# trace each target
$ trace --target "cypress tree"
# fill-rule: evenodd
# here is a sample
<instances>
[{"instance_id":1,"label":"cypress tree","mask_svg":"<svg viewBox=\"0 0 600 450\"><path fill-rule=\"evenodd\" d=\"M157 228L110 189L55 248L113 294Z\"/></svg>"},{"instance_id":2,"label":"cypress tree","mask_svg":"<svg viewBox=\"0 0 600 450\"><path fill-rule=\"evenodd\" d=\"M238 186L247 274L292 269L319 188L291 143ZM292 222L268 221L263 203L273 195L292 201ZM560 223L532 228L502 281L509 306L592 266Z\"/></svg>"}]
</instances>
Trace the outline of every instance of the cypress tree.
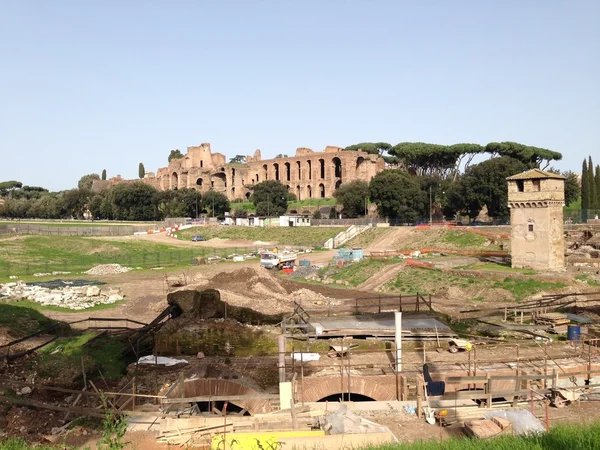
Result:
<instances>
[{"instance_id":1,"label":"cypress tree","mask_svg":"<svg viewBox=\"0 0 600 450\"><path fill-rule=\"evenodd\" d=\"M600 214L600 202L600 165L596 166L595 176L596 198L596 203L594 207L592 208L596 210L595 214Z\"/></svg>"},{"instance_id":2,"label":"cypress tree","mask_svg":"<svg viewBox=\"0 0 600 450\"><path fill-rule=\"evenodd\" d=\"M590 197L589 184L589 175L588 171L587 162L585 158L582 165L581 188L581 205L582 211L581 218L584 223L587 219L587 211L589 208Z\"/></svg>"},{"instance_id":3,"label":"cypress tree","mask_svg":"<svg viewBox=\"0 0 600 450\"><path fill-rule=\"evenodd\" d=\"M598 198L598 194L596 188L595 175L594 171L594 167L591 156L589 156L588 161L588 176L589 194L588 209L595 209L597 202ZM588 218L591 218L591 213L588 213Z\"/></svg>"},{"instance_id":4,"label":"cypress tree","mask_svg":"<svg viewBox=\"0 0 600 450\"><path fill-rule=\"evenodd\" d=\"M106 170L107 169L103 169L101 178L102 180L106 180L107 175Z\"/></svg>"},{"instance_id":5,"label":"cypress tree","mask_svg":"<svg viewBox=\"0 0 600 450\"><path fill-rule=\"evenodd\" d=\"M138 174L140 179L144 178L145 174L145 168L143 164L144 163L139 163L138 172L139 172Z\"/></svg>"}]
</instances>

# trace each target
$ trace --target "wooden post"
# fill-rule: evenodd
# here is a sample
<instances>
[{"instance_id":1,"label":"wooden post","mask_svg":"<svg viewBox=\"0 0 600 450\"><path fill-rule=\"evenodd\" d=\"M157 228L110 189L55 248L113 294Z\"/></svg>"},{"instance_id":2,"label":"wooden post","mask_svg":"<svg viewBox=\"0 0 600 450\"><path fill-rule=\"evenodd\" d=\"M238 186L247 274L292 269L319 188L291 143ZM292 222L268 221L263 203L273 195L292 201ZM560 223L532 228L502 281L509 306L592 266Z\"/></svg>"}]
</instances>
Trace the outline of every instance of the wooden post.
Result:
<instances>
[{"instance_id":1,"label":"wooden post","mask_svg":"<svg viewBox=\"0 0 600 450\"><path fill-rule=\"evenodd\" d=\"M378 298L378 313L381 313L381 295L379 295Z\"/></svg>"},{"instance_id":2,"label":"wooden post","mask_svg":"<svg viewBox=\"0 0 600 450\"><path fill-rule=\"evenodd\" d=\"M587 376L588 384L591 384L591 342L588 338L588 372Z\"/></svg>"},{"instance_id":3,"label":"wooden post","mask_svg":"<svg viewBox=\"0 0 600 450\"><path fill-rule=\"evenodd\" d=\"M553 374L552 388L554 389L558 387L559 379L556 369L553 369L552 376Z\"/></svg>"},{"instance_id":4,"label":"wooden post","mask_svg":"<svg viewBox=\"0 0 600 450\"><path fill-rule=\"evenodd\" d=\"M301 353L301 376L300 381L301 393L302 405L304 405L304 397L303 380L304 376L303 367L303 353Z\"/></svg>"},{"instance_id":5,"label":"wooden post","mask_svg":"<svg viewBox=\"0 0 600 450\"><path fill-rule=\"evenodd\" d=\"M399 294L399 312L402 312L402 294Z\"/></svg>"},{"instance_id":6,"label":"wooden post","mask_svg":"<svg viewBox=\"0 0 600 450\"><path fill-rule=\"evenodd\" d=\"M504 313L504 322L508 321L507 320L508 314L508 308L509 307L505 306Z\"/></svg>"},{"instance_id":7,"label":"wooden post","mask_svg":"<svg viewBox=\"0 0 600 450\"><path fill-rule=\"evenodd\" d=\"M291 409L292 423L293 429L294 431L298 430L298 425L296 411L295 407L295 403L293 399L290 402Z\"/></svg>"},{"instance_id":8,"label":"wooden post","mask_svg":"<svg viewBox=\"0 0 600 450\"><path fill-rule=\"evenodd\" d=\"M545 354L544 359L544 376L546 377L547 375L547 357ZM548 388L547 387L547 379L548 378L544 378L544 389Z\"/></svg>"},{"instance_id":9,"label":"wooden post","mask_svg":"<svg viewBox=\"0 0 600 450\"><path fill-rule=\"evenodd\" d=\"M342 401L343 403L344 383L343 377L344 363L344 350L343 352L344 346L344 339L342 336L341 341L341 346L342 350L341 354L340 375L341 379L340 380L340 388L341 386L340 392L342 395Z\"/></svg>"},{"instance_id":10,"label":"wooden post","mask_svg":"<svg viewBox=\"0 0 600 450\"><path fill-rule=\"evenodd\" d=\"M545 421L546 431L549 431L550 427L549 412L549 405L550 401L549 399L545 399L544 401L545 409Z\"/></svg>"},{"instance_id":11,"label":"wooden post","mask_svg":"<svg viewBox=\"0 0 600 450\"><path fill-rule=\"evenodd\" d=\"M487 398L487 408L490 409L492 408L492 395L491 376L489 372L486 375L487 380L486 381L486 390L488 395Z\"/></svg>"},{"instance_id":12,"label":"wooden post","mask_svg":"<svg viewBox=\"0 0 600 450\"><path fill-rule=\"evenodd\" d=\"M132 381L132 392L133 396L132 397L132 411L135 411L136 405L136 389L135 376Z\"/></svg>"},{"instance_id":13,"label":"wooden post","mask_svg":"<svg viewBox=\"0 0 600 450\"><path fill-rule=\"evenodd\" d=\"M530 398L531 414L535 416L535 411L534 398L534 394L533 389L530 389Z\"/></svg>"},{"instance_id":14,"label":"wooden post","mask_svg":"<svg viewBox=\"0 0 600 450\"><path fill-rule=\"evenodd\" d=\"M347 360L347 379L348 399L349 403L351 400L351 372L350 374L351 368L351 360L350 349L348 349Z\"/></svg>"},{"instance_id":15,"label":"wooden post","mask_svg":"<svg viewBox=\"0 0 600 450\"><path fill-rule=\"evenodd\" d=\"M516 371L515 386L515 394L513 398L512 408L513 406L513 408L517 406L518 400L520 396L521 386L521 379L519 370Z\"/></svg>"},{"instance_id":16,"label":"wooden post","mask_svg":"<svg viewBox=\"0 0 600 450\"><path fill-rule=\"evenodd\" d=\"M421 377L420 375L417 375L416 383L417 391L417 415L419 419L422 418L422 392L423 388L422 384Z\"/></svg>"},{"instance_id":17,"label":"wooden post","mask_svg":"<svg viewBox=\"0 0 600 450\"><path fill-rule=\"evenodd\" d=\"M355 313L357 316L359 312L358 305L358 298L356 298L355 301Z\"/></svg>"},{"instance_id":18,"label":"wooden post","mask_svg":"<svg viewBox=\"0 0 600 450\"><path fill-rule=\"evenodd\" d=\"M420 310L420 301L419 303L420 296L418 292L416 295L416 312L419 312Z\"/></svg>"}]
</instances>

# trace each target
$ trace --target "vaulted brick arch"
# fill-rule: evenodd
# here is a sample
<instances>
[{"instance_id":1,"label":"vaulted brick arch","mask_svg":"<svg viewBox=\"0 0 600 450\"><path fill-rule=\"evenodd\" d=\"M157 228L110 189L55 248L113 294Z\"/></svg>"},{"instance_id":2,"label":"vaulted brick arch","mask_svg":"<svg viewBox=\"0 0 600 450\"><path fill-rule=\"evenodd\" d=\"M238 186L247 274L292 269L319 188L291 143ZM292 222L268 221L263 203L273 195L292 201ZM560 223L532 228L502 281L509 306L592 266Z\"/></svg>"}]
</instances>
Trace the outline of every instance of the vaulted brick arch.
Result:
<instances>
[{"instance_id":1,"label":"vaulted brick arch","mask_svg":"<svg viewBox=\"0 0 600 450\"><path fill-rule=\"evenodd\" d=\"M255 397L263 393L249 387L242 383L233 380L210 378L185 380L184 387L183 397L189 398L192 397L215 396L244 396ZM252 415L266 413L272 410L271 405L267 399L255 398L231 401L229 402L247 411ZM181 397L181 390L178 382L167 394L167 398L177 398Z\"/></svg>"},{"instance_id":2,"label":"vaulted brick arch","mask_svg":"<svg viewBox=\"0 0 600 450\"><path fill-rule=\"evenodd\" d=\"M348 393L348 380L346 376L342 381L338 375L337 377L314 377L304 378L303 382L303 386L297 386L296 391L296 396L298 400L306 402L316 402L333 395ZM371 398L376 401L391 401L396 400L396 380L395 376L380 375L382 376L351 376L350 390L351 394L356 394Z\"/></svg>"}]
</instances>

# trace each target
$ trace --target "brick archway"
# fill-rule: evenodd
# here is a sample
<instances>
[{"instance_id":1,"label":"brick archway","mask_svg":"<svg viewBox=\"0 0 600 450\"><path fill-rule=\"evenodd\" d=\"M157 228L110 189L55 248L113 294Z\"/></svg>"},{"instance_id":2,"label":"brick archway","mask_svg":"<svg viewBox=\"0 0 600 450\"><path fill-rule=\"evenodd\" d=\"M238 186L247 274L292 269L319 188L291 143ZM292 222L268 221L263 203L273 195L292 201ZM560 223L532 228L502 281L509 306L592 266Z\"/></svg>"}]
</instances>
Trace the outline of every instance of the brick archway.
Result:
<instances>
[{"instance_id":1,"label":"brick archway","mask_svg":"<svg viewBox=\"0 0 600 450\"><path fill-rule=\"evenodd\" d=\"M186 380L184 383L184 391L183 396L187 398L191 397L210 396L256 396L262 393L239 382L223 379L210 378L200 379ZM257 398L251 398L232 401L230 403L234 404L247 411L252 415L271 412L272 408L268 400ZM167 394L167 398L176 398L181 397L181 391L178 383Z\"/></svg>"},{"instance_id":2,"label":"brick archway","mask_svg":"<svg viewBox=\"0 0 600 450\"><path fill-rule=\"evenodd\" d=\"M356 395L356 394L371 398L376 401L392 401L396 400L396 380L395 376L380 375L382 376L352 376L350 390L351 394ZM343 381L339 377L316 377L304 378L303 386L297 386L296 391L296 398L301 401L308 402L316 402L327 397L348 392L348 380L345 376Z\"/></svg>"}]
</instances>

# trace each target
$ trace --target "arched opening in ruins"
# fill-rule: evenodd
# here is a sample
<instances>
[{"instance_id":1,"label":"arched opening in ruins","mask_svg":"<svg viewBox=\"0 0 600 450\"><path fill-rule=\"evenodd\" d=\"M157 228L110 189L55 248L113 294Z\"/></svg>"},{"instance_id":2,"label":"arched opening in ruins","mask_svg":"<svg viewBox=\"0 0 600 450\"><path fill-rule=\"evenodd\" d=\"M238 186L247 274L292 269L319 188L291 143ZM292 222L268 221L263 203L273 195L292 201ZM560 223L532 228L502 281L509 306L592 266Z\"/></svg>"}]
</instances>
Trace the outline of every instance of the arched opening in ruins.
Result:
<instances>
[{"instance_id":1,"label":"arched opening in ruins","mask_svg":"<svg viewBox=\"0 0 600 450\"><path fill-rule=\"evenodd\" d=\"M231 184L235 184L235 175L236 173L235 168L232 168L231 171Z\"/></svg>"},{"instance_id":2,"label":"arched opening in ruins","mask_svg":"<svg viewBox=\"0 0 600 450\"><path fill-rule=\"evenodd\" d=\"M342 164L340 158L336 157L332 158L332 163L334 171L334 177L339 178L343 177L342 176Z\"/></svg>"},{"instance_id":3,"label":"arched opening in ruins","mask_svg":"<svg viewBox=\"0 0 600 450\"><path fill-rule=\"evenodd\" d=\"M325 163L324 159L319 159L320 169L320 179L324 179L325 177Z\"/></svg>"},{"instance_id":4,"label":"arched opening in ruins","mask_svg":"<svg viewBox=\"0 0 600 450\"><path fill-rule=\"evenodd\" d=\"M302 200L301 199L301 186L298 185L296 188L296 196L298 201Z\"/></svg>"},{"instance_id":5,"label":"arched opening in ruins","mask_svg":"<svg viewBox=\"0 0 600 450\"><path fill-rule=\"evenodd\" d=\"M231 190L231 197L234 198L235 198L235 187L232 187Z\"/></svg>"},{"instance_id":6,"label":"arched opening in ruins","mask_svg":"<svg viewBox=\"0 0 600 450\"><path fill-rule=\"evenodd\" d=\"M312 189L310 185L308 186L307 187L307 196L308 198L312 198Z\"/></svg>"},{"instance_id":7,"label":"arched opening in ruins","mask_svg":"<svg viewBox=\"0 0 600 450\"><path fill-rule=\"evenodd\" d=\"M200 160L200 168L203 168L203 160Z\"/></svg>"},{"instance_id":8,"label":"arched opening in ruins","mask_svg":"<svg viewBox=\"0 0 600 450\"><path fill-rule=\"evenodd\" d=\"M323 183L319 184L319 195L321 198L325 198L325 187Z\"/></svg>"},{"instance_id":9,"label":"arched opening in ruins","mask_svg":"<svg viewBox=\"0 0 600 450\"><path fill-rule=\"evenodd\" d=\"M264 175L263 177L265 181L268 179L268 167L265 163L263 166L263 171Z\"/></svg>"},{"instance_id":10,"label":"arched opening in ruins","mask_svg":"<svg viewBox=\"0 0 600 450\"><path fill-rule=\"evenodd\" d=\"M278 163L274 163L273 165L274 171L275 180L278 181L279 181L280 177L279 172L279 165Z\"/></svg>"},{"instance_id":11,"label":"arched opening in ruins","mask_svg":"<svg viewBox=\"0 0 600 450\"><path fill-rule=\"evenodd\" d=\"M227 186L226 177L224 173L216 173L212 175L211 176L211 187L216 190L219 191L224 191Z\"/></svg>"},{"instance_id":12,"label":"arched opening in ruins","mask_svg":"<svg viewBox=\"0 0 600 450\"><path fill-rule=\"evenodd\" d=\"M365 179L366 177L366 169L365 158L363 157L358 157L356 163L356 177L360 179Z\"/></svg>"},{"instance_id":13,"label":"arched opening in ruins","mask_svg":"<svg viewBox=\"0 0 600 450\"><path fill-rule=\"evenodd\" d=\"M318 400L317 402L336 402L340 401L349 402L347 401L357 402L376 401L376 400L363 394L343 392L345 393L341 393L333 394Z\"/></svg>"},{"instance_id":14,"label":"arched opening in ruins","mask_svg":"<svg viewBox=\"0 0 600 450\"><path fill-rule=\"evenodd\" d=\"M197 186L202 187L203 183L203 179L201 177L196 180L196 184Z\"/></svg>"},{"instance_id":15,"label":"arched opening in ruins","mask_svg":"<svg viewBox=\"0 0 600 450\"><path fill-rule=\"evenodd\" d=\"M255 178L257 183L259 182L259 174L257 173Z\"/></svg>"},{"instance_id":16,"label":"arched opening in ruins","mask_svg":"<svg viewBox=\"0 0 600 450\"><path fill-rule=\"evenodd\" d=\"M188 186L188 174L187 172L183 172L182 174L181 172L179 179L179 183L182 188L187 188Z\"/></svg>"},{"instance_id":17,"label":"arched opening in ruins","mask_svg":"<svg viewBox=\"0 0 600 450\"><path fill-rule=\"evenodd\" d=\"M217 414L222 415L223 413L225 403L227 403L227 408L226 412L228 416L233 414L241 416L250 416L251 414L245 409L235 404L230 401L226 402L222 401L215 401L213 402L197 402L196 404L200 413L208 413L218 411Z\"/></svg>"},{"instance_id":18,"label":"arched opening in ruins","mask_svg":"<svg viewBox=\"0 0 600 450\"><path fill-rule=\"evenodd\" d=\"M301 162L299 161L297 161L297 179L300 180L302 179L301 174Z\"/></svg>"},{"instance_id":19,"label":"arched opening in ruins","mask_svg":"<svg viewBox=\"0 0 600 450\"><path fill-rule=\"evenodd\" d=\"M246 200L249 201L251 195L250 192L246 192L245 195Z\"/></svg>"},{"instance_id":20,"label":"arched opening in ruins","mask_svg":"<svg viewBox=\"0 0 600 450\"><path fill-rule=\"evenodd\" d=\"M290 181L291 179L291 166L289 162L286 162L285 165L286 177L286 181Z\"/></svg>"},{"instance_id":21,"label":"arched opening in ruins","mask_svg":"<svg viewBox=\"0 0 600 450\"><path fill-rule=\"evenodd\" d=\"M174 171L171 177L171 189L177 189L178 187L178 174L175 172Z\"/></svg>"},{"instance_id":22,"label":"arched opening in ruins","mask_svg":"<svg viewBox=\"0 0 600 450\"><path fill-rule=\"evenodd\" d=\"M341 186L342 182L341 180L337 180L335 184L335 188L336 190Z\"/></svg>"},{"instance_id":23,"label":"arched opening in ruins","mask_svg":"<svg viewBox=\"0 0 600 450\"><path fill-rule=\"evenodd\" d=\"M309 159L307 162L307 167L308 179L311 180L312 178L312 163Z\"/></svg>"}]
</instances>

